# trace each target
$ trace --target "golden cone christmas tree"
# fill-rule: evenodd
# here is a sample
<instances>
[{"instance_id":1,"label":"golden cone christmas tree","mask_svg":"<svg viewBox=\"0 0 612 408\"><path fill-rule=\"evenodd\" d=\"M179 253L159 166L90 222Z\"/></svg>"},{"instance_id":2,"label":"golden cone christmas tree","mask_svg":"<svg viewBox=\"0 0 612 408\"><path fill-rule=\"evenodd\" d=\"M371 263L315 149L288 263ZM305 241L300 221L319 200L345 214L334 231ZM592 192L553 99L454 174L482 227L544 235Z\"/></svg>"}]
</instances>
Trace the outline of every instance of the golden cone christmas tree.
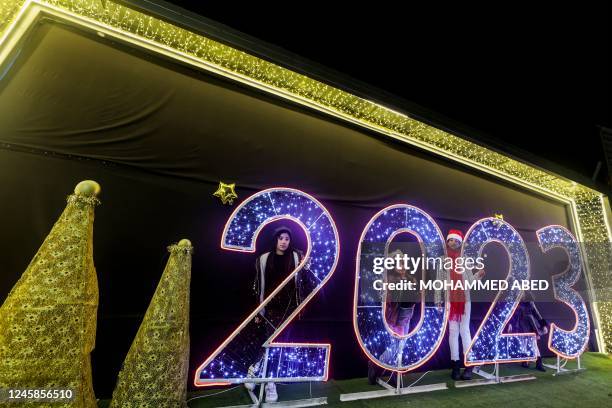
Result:
<instances>
[{"instance_id":1,"label":"golden cone christmas tree","mask_svg":"<svg viewBox=\"0 0 612 408\"><path fill-rule=\"evenodd\" d=\"M186 391L189 361L189 304L191 269L191 254L193 249L189 240L183 239L178 244L168 247L170 256L157 288L140 327L123 364L112 398L111 408L145 407L158 408L186 407Z\"/></svg>"},{"instance_id":2,"label":"golden cone christmas tree","mask_svg":"<svg viewBox=\"0 0 612 408\"><path fill-rule=\"evenodd\" d=\"M94 349L98 300L98 285L93 259L92 237L93 233L94 208L99 202L96 197L101 189L96 182L88 180L78 184L73 195L68 196L68 204L34 257L0 308L0 388L55 389L70 389L75 393L72 402L60 403L44 402L10 403L11 407L26 406L47 407L97 407L93 390L91 372L90 353Z\"/></svg>"}]
</instances>

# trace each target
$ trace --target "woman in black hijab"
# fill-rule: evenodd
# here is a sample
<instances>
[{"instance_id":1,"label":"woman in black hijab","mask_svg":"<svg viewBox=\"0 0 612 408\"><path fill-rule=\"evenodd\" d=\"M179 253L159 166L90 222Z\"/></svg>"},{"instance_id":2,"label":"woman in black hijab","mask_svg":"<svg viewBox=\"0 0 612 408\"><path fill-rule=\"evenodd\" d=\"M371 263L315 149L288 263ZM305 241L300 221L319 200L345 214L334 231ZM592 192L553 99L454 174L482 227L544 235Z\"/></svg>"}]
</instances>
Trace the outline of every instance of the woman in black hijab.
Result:
<instances>
[{"instance_id":1,"label":"woman in black hijab","mask_svg":"<svg viewBox=\"0 0 612 408\"><path fill-rule=\"evenodd\" d=\"M259 303L263 302L296 268L303 258L303 254L300 250L294 249L291 230L285 226L275 229L269 251L262 254L257 258L255 266L256 275L253 287ZM255 321L265 333L266 339L270 337L277 328L284 322L287 317L300 303L300 297L297 283L298 278L296 273L296 277L288 282L255 318ZM278 398L275 383L271 382L265 385L266 397L266 402L276 402ZM249 368L249 375L255 377L262 367L261 360ZM253 391L255 383L245 383L246 389Z\"/></svg>"}]
</instances>

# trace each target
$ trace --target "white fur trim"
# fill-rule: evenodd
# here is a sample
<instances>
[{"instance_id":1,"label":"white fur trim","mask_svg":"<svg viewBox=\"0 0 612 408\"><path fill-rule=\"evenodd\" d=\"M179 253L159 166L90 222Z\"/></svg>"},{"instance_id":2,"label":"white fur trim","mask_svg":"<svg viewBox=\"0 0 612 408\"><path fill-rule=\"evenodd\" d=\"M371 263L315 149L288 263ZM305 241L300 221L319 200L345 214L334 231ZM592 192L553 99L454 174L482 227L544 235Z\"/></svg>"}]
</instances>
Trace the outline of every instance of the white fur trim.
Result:
<instances>
[{"instance_id":1,"label":"white fur trim","mask_svg":"<svg viewBox=\"0 0 612 408\"><path fill-rule=\"evenodd\" d=\"M447 241L452 238L453 238L461 242L463 241L463 239L460 235L452 233L450 234L448 234L446 241L447 239Z\"/></svg>"}]
</instances>

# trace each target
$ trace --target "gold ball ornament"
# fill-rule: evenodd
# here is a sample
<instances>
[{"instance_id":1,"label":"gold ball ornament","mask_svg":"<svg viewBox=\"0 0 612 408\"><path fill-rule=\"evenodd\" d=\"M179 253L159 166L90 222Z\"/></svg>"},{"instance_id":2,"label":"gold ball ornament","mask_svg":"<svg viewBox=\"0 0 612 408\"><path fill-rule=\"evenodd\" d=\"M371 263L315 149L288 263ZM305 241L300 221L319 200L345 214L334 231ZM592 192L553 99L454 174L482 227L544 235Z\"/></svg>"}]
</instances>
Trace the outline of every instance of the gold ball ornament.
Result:
<instances>
[{"instance_id":1,"label":"gold ball ornament","mask_svg":"<svg viewBox=\"0 0 612 408\"><path fill-rule=\"evenodd\" d=\"M178 242L178 246L183 246L187 247L192 246L191 241L188 239L182 239Z\"/></svg>"},{"instance_id":2,"label":"gold ball ornament","mask_svg":"<svg viewBox=\"0 0 612 408\"><path fill-rule=\"evenodd\" d=\"M100 194L101 190L101 186L96 181L90 180L85 180L78 183L74 190L75 194L83 196L96 197Z\"/></svg>"}]
</instances>

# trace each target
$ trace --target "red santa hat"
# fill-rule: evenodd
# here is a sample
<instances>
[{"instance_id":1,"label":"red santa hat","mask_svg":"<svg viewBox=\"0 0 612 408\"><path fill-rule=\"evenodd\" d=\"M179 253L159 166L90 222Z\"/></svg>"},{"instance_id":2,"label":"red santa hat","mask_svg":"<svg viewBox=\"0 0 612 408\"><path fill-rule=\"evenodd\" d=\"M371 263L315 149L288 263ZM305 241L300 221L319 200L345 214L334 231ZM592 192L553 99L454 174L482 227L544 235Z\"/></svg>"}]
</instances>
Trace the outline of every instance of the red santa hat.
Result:
<instances>
[{"instance_id":1,"label":"red santa hat","mask_svg":"<svg viewBox=\"0 0 612 408\"><path fill-rule=\"evenodd\" d=\"M450 230L449 231L446 239L447 241L452 238L453 238L459 241L460 243L463 242L463 238L464 238L463 234L460 230L452 229Z\"/></svg>"}]
</instances>

